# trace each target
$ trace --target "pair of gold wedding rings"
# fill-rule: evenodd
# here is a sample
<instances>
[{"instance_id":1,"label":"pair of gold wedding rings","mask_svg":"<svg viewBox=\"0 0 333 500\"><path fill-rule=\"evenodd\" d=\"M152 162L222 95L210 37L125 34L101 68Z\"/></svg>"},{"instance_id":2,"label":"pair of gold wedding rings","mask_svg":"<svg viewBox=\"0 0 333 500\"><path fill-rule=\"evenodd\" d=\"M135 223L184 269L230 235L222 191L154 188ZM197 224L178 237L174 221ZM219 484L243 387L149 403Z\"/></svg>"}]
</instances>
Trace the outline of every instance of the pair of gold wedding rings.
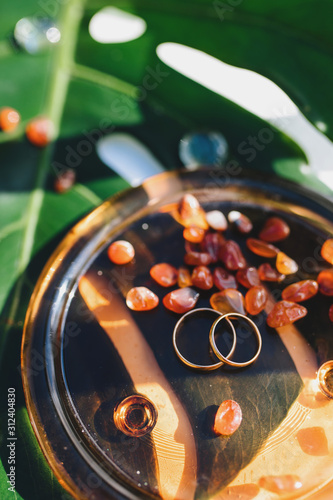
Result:
<instances>
[{"instance_id":1,"label":"pair of gold wedding rings","mask_svg":"<svg viewBox=\"0 0 333 500\"><path fill-rule=\"evenodd\" d=\"M173 333L173 345L178 358L187 366L193 369L204 371L209 371L217 369L224 364L240 368L245 367L256 361L260 353L262 345L262 340L260 332L256 324L248 317L240 313L232 312L224 314L211 308L198 308L185 313L179 320L175 326ZM209 333L209 343L215 355L219 360L218 362L206 365L197 364L188 360L180 351L177 342L179 330L182 326L184 321L190 316L204 312L209 312L218 315L218 318L213 323ZM233 319L245 321L252 328L257 340L257 350L254 356L249 360L241 362L232 361L232 357L236 348L237 342L237 336L236 331L232 322ZM231 348L228 354L225 357L219 350L216 343L216 330L218 326L222 321L226 321L231 329L233 340Z\"/></svg>"}]
</instances>

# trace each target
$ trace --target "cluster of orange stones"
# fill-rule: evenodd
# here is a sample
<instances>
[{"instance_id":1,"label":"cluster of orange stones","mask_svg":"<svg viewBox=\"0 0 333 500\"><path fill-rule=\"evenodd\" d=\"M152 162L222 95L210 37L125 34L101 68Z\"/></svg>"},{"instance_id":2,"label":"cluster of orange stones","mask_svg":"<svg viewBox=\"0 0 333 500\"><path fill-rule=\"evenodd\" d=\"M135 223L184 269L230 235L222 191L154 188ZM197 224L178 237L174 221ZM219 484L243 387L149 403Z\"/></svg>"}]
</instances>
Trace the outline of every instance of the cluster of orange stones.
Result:
<instances>
[{"instance_id":1,"label":"cluster of orange stones","mask_svg":"<svg viewBox=\"0 0 333 500\"><path fill-rule=\"evenodd\" d=\"M30 143L31 143L35 146L42 148L48 145L51 141L54 135L54 126L52 121L44 117L36 117L29 122L26 127L26 136ZM10 107L4 107L0 109L0 128L3 132L8 133L15 131L21 121L21 117L18 111ZM71 188L75 181L75 172L71 169L66 169L57 176L54 183L54 188L56 192L61 193L68 191Z\"/></svg>"},{"instance_id":2,"label":"cluster of orange stones","mask_svg":"<svg viewBox=\"0 0 333 500\"><path fill-rule=\"evenodd\" d=\"M184 265L178 269L166 262L154 265L149 272L151 276L161 287L172 287L178 284L178 288L164 296L163 303L166 308L178 314L183 314L194 308L199 298L197 289L210 290L215 286L219 291L211 295L210 302L212 308L222 313L237 312L243 314L257 315L265 309L268 299L268 292L262 282L282 282L287 275L292 275L298 271L297 263L273 244L287 238L291 231L286 222L278 217L270 217L260 231L258 239L250 237L246 241L247 247L255 254L265 258L275 258L275 267L267 262L260 265L258 269L248 265L237 242L233 240L226 240L223 235L228 226L228 222L234 225L240 233L247 234L252 230L252 224L249 218L237 211L231 211L228 215L228 221L221 211L215 210L206 213L192 194L186 194L180 202L177 209L172 215L184 228L185 250ZM267 317L267 323L270 327L277 328L293 323L307 314L307 309L299 303L309 299L317 294L318 290L324 295L333 296L333 268L320 271L316 281L308 279L287 286L282 292L282 300L276 303ZM127 294L126 301L128 308L137 311L146 311L157 307L160 298L146 287L134 287ZM116 264L126 264L134 258L135 251L131 243L124 241L115 241L108 249L109 259ZM333 266L333 239L328 239L321 248L321 256ZM248 289L245 298L237 288L239 283ZM329 317L333 322L333 305L329 311ZM212 264L218 264L212 271L209 266Z\"/></svg>"}]
</instances>

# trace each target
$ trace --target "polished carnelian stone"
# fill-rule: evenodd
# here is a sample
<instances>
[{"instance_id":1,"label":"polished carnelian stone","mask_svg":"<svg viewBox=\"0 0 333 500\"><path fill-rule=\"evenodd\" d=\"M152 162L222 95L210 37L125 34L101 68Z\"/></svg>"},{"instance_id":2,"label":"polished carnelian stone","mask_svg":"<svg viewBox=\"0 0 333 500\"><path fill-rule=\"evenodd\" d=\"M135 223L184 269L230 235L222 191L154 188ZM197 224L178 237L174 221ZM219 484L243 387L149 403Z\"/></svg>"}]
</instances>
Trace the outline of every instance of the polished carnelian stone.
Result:
<instances>
[{"instance_id":1,"label":"polished carnelian stone","mask_svg":"<svg viewBox=\"0 0 333 500\"><path fill-rule=\"evenodd\" d=\"M250 288L246 294L245 299L245 307L247 312L252 315L256 315L260 313L264 309L268 299L268 294L266 289L262 286L255 286Z\"/></svg>"},{"instance_id":2,"label":"polished carnelian stone","mask_svg":"<svg viewBox=\"0 0 333 500\"><path fill-rule=\"evenodd\" d=\"M74 170L72 169L67 169L59 174L55 180L54 183L54 190L58 193L64 193L68 191L73 185L75 182L76 178L76 174Z\"/></svg>"},{"instance_id":3,"label":"polished carnelian stone","mask_svg":"<svg viewBox=\"0 0 333 500\"><path fill-rule=\"evenodd\" d=\"M127 294L126 299L126 303L129 308L135 311L147 311L157 307L158 303L159 303L159 299L152 291L145 287L133 287Z\"/></svg>"},{"instance_id":4,"label":"polished carnelian stone","mask_svg":"<svg viewBox=\"0 0 333 500\"><path fill-rule=\"evenodd\" d=\"M276 267L278 271L282 274L283 274L287 275L296 273L298 270L298 266L296 262L285 254L286 253L280 252L279 252L277 256L276 263Z\"/></svg>"},{"instance_id":5,"label":"polished carnelian stone","mask_svg":"<svg viewBox=\"0 0 333 500\"><path fill-rule=\"evenodd\" d=\"M332 304L329 309L329 318L332 323L333 321L333 304Z\"/></svg>"},{"instance_id":6,"label":"polished carnelian stone","mask_svg":"<svg viewBox=\"0 0 333 500\"><path fill-rule=\"evenodd\" d=\"M285 301L281 301L276 303L267 318L267 323L269 327L276 328L281 327L292 323L306 316L307 312L306 308L294 302Z\"/></svg>"},{"instance_id":7,"label":"polished carnelian stone","mask_svg":"<svg viewBox=\"0 0 333 500\"><path fill-rule=\"evenodd\" d=\"M230 223L234 223L239 232L246 234L250 232L253 228L253 227L252 223L248 217L241 213L237 211L231 211L228 215L228 219Z\"/></svg>"},{"instance_id":8,"label":"polished carnelian stone","mask_svg":"<svg viewBox=\"0 0 333 500\"><path fill-rule=\"evenodd\" d=\"M301 302L309 299L316 295L318 291L318 283L313 280L304 280L299 282L291 284L283 290L282 295L282 299L293 302Z\"/></svg>"},{"instance_id":9,"label":"polished carnelian stone","mask_svg":"<svg viewBox=\"0 0 333 500\"><path fill-rule=\"evenodd\" d=\"M135 252L134 248L130 242L123 240L117 240L110 245L107 251L109 259L114 263L120 265L126 264L130 262L134 258Z\"/></svg>"},{"instance_id":10,"label":"polished carnelian stone","mask_svg":"<svg viewBox=\"0 0 333 500\"><path fill-rule=\"evenodd\" d=\"M199 293L189 287L185 287L173 291L167 294L163 299L163 303L166 308L174 312L179 314L183 314L190 310L194 308L197 302L199 297Z\"/></svg>"},{"instance_id":11,"label":"polished carnelian stone","mask_svg":"<svg viewBox=\"0 0 333 500\"><path fill-rule=\"evenodd\" d=\"M205 234L205 230L194 226L189 226L191 227L186 227L183 232L183 235L184 239L190 242L195 243L199 243L203 241Z\"/></svg>"},{"instance_id":12,"label":"polished carnelian stone","mask_svg":"<svg viewBox=\"0 0 333 500\"><path fill-rule=\"evenodd\" d=\"M205 212L200 205L199 201L191 194L184 195L179 204L178 209L179 221L183 226L188 227L193 226L201 228L207 230L209 226L206 220L206 216Z\"/></svg>"},{"instance_id":13,"label":"polished carnelian stone","mask_svg":"<svg viewBox=\"0 0 333 500\"><path fill-rule=\"evenodd\" d=\"M332 296L333 296L333 269L328 269L320 272L317 278L317 281L319 286L319 290L323 295Z\"/></svg>"},{"instance_id":14,"label":"polished carnelian stone","mask_svg":"<svg viewBox=\"0 0 333 500\"><path fill-rule=\"evenodd\" d=\"M236 289L237 287L237 282L234 276L226 271L226 270L220 267L218 267L214 269L213 276L213 281L215 286L220 290L224 290L229 288Z\"/></svg>"},{"instance_id":15,"label":"polished carnelian stone","mask_svg":"<svg viewBox=\"0 0 333 500\"><path fill-rule=\"evenodd\" d=\"M245 304L243 295L237 290L233 289L227 289L216 293L211 296L210 301L211 307L216 310L224 314L226 313L235 312L245 314L245 310L244 306Z\"/></svg>"},{"instance_id":16,"label":"polished carnelian stone","mask_svg":"<svg viewBox=\"0 0 333 500\"><path fill-rule=\"evenodd\" d=\"M273 476L264 476L259 479L258 484L260 487L277 494L290 493L295 491L302 487L302 483L298 475L291 475L287 475Z\"/></svg>"},{"instance_id":17,"label":"polished carnelian stone","mask_svg":"<svg viewBox=\"0 0 333 500\"><path fill-rule=\"evenodd\" d=\"M3 107L0 111L0 127L2 131L6 132L10 132L16 129L20 121L20 115L14 108L8 107Z\"/></svg>"},{"instance_id":18,"label":"polished carnelian stone","mask_svg":"<svg viewBox=\"0 0 333 500\"><path fill-rule=\"evenodd\" d=\"M269 263L264 263L259 266L258 271L259 277L261 281L281 282L285 279L285 275L280 273L274 269L272 267Z\"/></svg>"},{"instance_id":19,"label":"polished carnelian stone","mask_svg":"<svg viewBox=\"0 0 333 500\"><path fill-rule=\"evenodd\" d=\"M54 132L54 128L53 124L49 119L40 117L34 119L27 125L26 130L26 135L29 141L33 144L39 147L44 147L49 144L53 136Z\"/></svg>"},{"instance_id":20,"label":"polished carnelian stone","mask_svg":"<svg viewBox=\"0 0 333 500\"><path fill-rule=\"evenodd\" d=\"M164 287L168 287L172 286L176 284L178 279L178 272L176 268L171 265L167 263L161 263L153 266L150 270L150 274L153 279L159 284Z\"/></svg>"},{"instance_id":21,"label":"polished carnelian stone","mask_svg":"<svg viewBox=\"0 0 333 500\"><path fill-rule=\"evenodd\" d=\"M185 255L184 260L187 265L197 266L199 265L203 265L207 266L208 265L212 262L212 258L210 254L205 252L190 252Z\"/></svg>"},{"instance_id":22,"label":"polished carnelian stone","mask_svg":"<svg viewBox=\"0 0 333 500\"><path fill-rule=\"evenodd\" d=\"M276 247L271 244L262 241L257 239L252 238L248 238L246 242L247 246L251 251L257 255L268 258L276 257L280 250Z\"/></svg>"},{"instance_id":23,"label":"polished carnelian stone","mask_svg":"<svg viewBox=\"0 0 333 500\"><path fill-rule=\"evenodd\" d=\"M213 263L217 262L220 249L223 245L224 245L225 241L224 237L219 233L207 233L202 243L201 244L201 248L202 252L210 253L212 260Z\"/></svg>"},{"instance_id":24,"label":"polished carnelian stone","mask_svg":"<svg viewBox=\"0 0 333 500\"><path fill-rule=\"evenodd\" d=\"M281 219L282 218L276 217L270 217L266 222L259 235L259 238L267 242L274 242L282 240L286 238L290 233L290 229L286 222Z\"/></svg>"},{"instance_id":25,"label":"polished carnelian stone","mask_svg":"<svg viewBox=\"0 0 333 500\"><path fill-rule=\"evenodd\" d=\"M329 454L328 443L325 431L322 427L317 426L313 427L304 428L298 431L296 435L296 438L303 452L309 455L316 456L325 456Z\"/></svg>"},{"instance_id":26,"label":"polished carnelian stone","mask_svg":"<svg viewBox=\"0 0 333 500\"><path fill-rule=\"evenodd\" d=\"M242 285L247 288L250 288L254 286L259 286L260 284L260 280L258 272L256 268L254 267L249 267L247 268L238 270L236 274L236 278L238 282Z\"/></svg>"},{"instance_id":27,"label":"polished carnelian stone","mask_svg":"<svg viewBox=\"0 0 333 500\"><path fill-rule=\"evenodd\" d=\"M333 238L326 240L322 246L321 251L321 256L328 262L333 265Z\"/></svg>"},{"instance_id":28,"label":"polished carnelian stone","mask_svg":"<svg viewBox=\"0 0 333 500\"><path fill-rule=\"evenodd\" d=\"M181 288L188 287L192 286L192 282L191 275L190 271L186 268L184 267L180 267L178 270L178 286Z\"/></svg>"},{"instance_id":29,"label":"polished carnelian stone","mask_svg":"<svg viewBox=\"0 0 333 500\"><path fill-rule=\"evenodd\" d=\"M208 223L211 228L217 231L223 231L227 229L228 225L227 220L222 212L218 210L214 210L207 213L206 214L206 219Z\"/></svg>"},{"instance_id":30,"label":"polished carnelian stone","mask_svg":"<svg viewBox=\"0 0 333 500\"><path fill-rule=\"evenodd\" d=\"M225 400L219 407L216 414L214 422L214 426L213 431L218 435L230 436L238 429L242 421L242 412L240 407L238 403L232 400Z\"/></svg>"},{"instance_id":31,"label":"polished carnelian stone","mask_svg":"<svg viewBox=\"0 0 333 500\"><path fill-rule=\"evenodd\" d=\"M224 263L226 268L229 270L235 270L242 269L246 267L246 262L239 246L235 241L229 240L224 243L219 252L219 256L220 260Z\"/></svg>"},{"instance_id":32,"label":"polished carnelian stone","mask_svg":"<svg viewBox=\"0 0 333 500\"><path fill-rule=\"evenodd\" d=\"M198 266L193 269L192 276L191 275L193 285L199 288L206 290L212 288L213 284L213 278L211 272L208 267L204 266Z\"/></svg>"}]
</instances>

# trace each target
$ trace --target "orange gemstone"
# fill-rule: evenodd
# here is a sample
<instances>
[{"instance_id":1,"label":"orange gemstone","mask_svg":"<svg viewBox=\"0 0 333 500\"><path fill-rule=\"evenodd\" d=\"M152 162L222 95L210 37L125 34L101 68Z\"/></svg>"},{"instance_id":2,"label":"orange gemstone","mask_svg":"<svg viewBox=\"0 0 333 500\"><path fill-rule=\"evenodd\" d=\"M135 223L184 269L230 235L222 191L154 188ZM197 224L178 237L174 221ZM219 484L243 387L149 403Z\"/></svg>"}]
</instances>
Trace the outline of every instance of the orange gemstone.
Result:
<instances>
[{"instance_id":1,"label":"orange gemstone","mask_svg":"<svg viewBox=\"0 0 333 500\"><path fill-rule=\"evenodd\" d=\"M190 252L185 255L184 260L187 265L197 266L200 265L208 265L212 262L212 258L210 254L205 252Z\"/></svg>"},{"instance_id":2,"label":"orange gemstone","mask_svg":"<svg viewBox=\"0 0 333 500\"><path fill-rule=\"evenodd\" d=\"M193 285L199 288L206 290L212 288L213 284L213 278L211 272L208 267L204 266L198 266L194 268L192 275L192 279Z\"/></svg>"},{"instance_id":3,"label":"orange gemstone","mask_svg":"<svg viewBox=\"0 0 333 500\"><path fill-rule=\"evenodd\" d=\"M221 248L219 253L219 257L224 264L228 270L234 270L241 269L246 267L246 262L239 246L234 240L230 240L225 242L225 243Z\"/></svg>"},{"instance_id":4,"label":"orange gemstone","mask_svg":"<svg viewBox=\"0 0 333 500\"><path fill-rule=\"evenodd\" d=\"M207 233L201 245L201 249L202 251L210 254L212 259L212 262L217 262L220 249L223 245L225 241L224 237L219 233Z\"/></svg>"},{"instance_id":5,"label":"orange gemstone","mask_svg":"<svg viewBox=\"0 0 333 500\"><path fill-rule=\"evenodd\" d=\"M66 192L72 187L75 182L76 178L76 175L75 171L71 169L67 169L59 174L55 180L54 183L54 190L58 193L62 193Z\"/></svg>"},{"instance_id":6,"label":"orange gemstone","mask_svg":"<svg viewBox=\"0 0 333 500\"><path fill-rule=\"evenodd\" d=\"M234 223L239 232L246 234L250 232L253 228L253 227L252 223L248 217L241 213L237 211L231 211L228 215L228 219L230 223Z\"/></svg>"},{"instance_id":7,"label":"orange gemstone","mask_svg":"<svg viewBox=\"0 0 333 500\"><path fill-rule=\"evenodd\" d=\"M206 219L208 223L211 228L217 231L223 231L227 229L228 225L227 221L224 215L221 211L215 210L214 210L207 213L206 214Z\"/></svg>"},{"instance_id":8,"label":"orange gemstone","mask_svg":"<svg viewBox=\"0 0 333 500\"><path fill-rule=\"evenodd\" d=\"M258 272L260 280L263 281L281 282L285 279L285 275L280 273L274 269L272 267L269 263L265 263L261 265L260 265L258 269Z\"/></svg>"},{"instance_id":9,"label":"orange gemstone","mask_svg":"<svg viewBox=\"0 0 333 500\"><path fill-rule=\"evenodd\" d=\"M245 306L244 298L241 293L237 290L233 289L227 289L216 293L211 296L210 301L211 307L216 310L224 314L231 312L237 312L245 315L245 311L244 304Z\"/></svg>"},{"instance_id":10,"label":"orange gemstone","mask_svg":"<svg viewBox=\"0 0 333 500\"><path fill-rule=\"evenodd\" d=\"M282 295L282 299L293 302L301 302L309 299L317 294L318 290L318 283L313 280L304 280L299 282L291 284L283 290Z\"/></svg>"},{"instance_id":11,"label":"orange gemstone","mask_svg":"<svg viewBox=\"0 0 333 500\"><path fill-rule=\"evenodd\" d=\"M186 268L184 267L180 267L178 271L178 286L181 288L188 287L192 286L192 282L191 275L190 271Z\"/></svg>"},{"instance_id":12,"label":"orange gemstone","mask_svg":"<svg viewBox=\"0 0 333 500\"><path fill-rule=\"evenodd\" d=\"M206 220L206 215L199 202L192 194L185 194L181 200L178 207L179 222L186 227L194 226L207 230L209 226Z\"/></svg>"},{"instance_id":13,"label":"orange gemstone","mask_svg":"<svg viewBox=\"0 0 333 500\"><path fill-rule=\"evenodd\" d=\"M127 294L126 299L126 303L128 307L132 310L137 311L147 311L152 309L156 307L159 303L159 299L152 291L145 287L133 287Z\"/></svg>"},{"instance_id":14,"label":"orange gemstone","mask_svg":"<svg viewBox=\"0 0 333 500\"><path fill-rule=\"evenodd\" d=\"M277 256L276 263L276 267L278 271L282 274L283 274L287 275L296 273L298 270L298 266L296 262L285 254L286 253L280 252L279 252Z\"/></svg>"},{"instance_id":15,"label":"orange gemstone","mask_svg":"<svg viewBox=\"0 0 333 500\"><path fill-rule=\"evenodd\" d=\"M239 427L242 421L242 412L240 407L238 403L232 400L225 400L219 407L216 414L214 422L214 432L219 435L229 436L233 434Z\"/></svg>"},{"instance_id":16,"label":"orange gemstone","mask_svg":"<svg viewBox=\"0 0 333 500\"><path fill-rule=\"evenodd\" d=\"M166 308L174 312L179 314L183 314L190 310L194 308L199 298L199 293L189 287L185 287L173 291L167 294L163 299L163 303Z\"/></svg>"},{"instance_id":17,"label":"orange gemstone","mask_svg":"<svg viewBox=\"0 0 333 500\"><path fill-rule=\"evenodd\" d=\"M246 294L245 299L245 306L248 313L252 315L256 315L260 313L264 309L267 302L268 296L267 290L262 286L255 286L250 288Z\"/></svg>"},{"instance_id":18,"label":"orange gemstone","mask_svg":"<svg viewBox=\"0 0 333 500\"><path fill-rule=\"evenodd\" d=\"M281 301L276 303L267 318L267 325L273 328L277 328L293 323L307 315L307 309L300 305L293 302Z\"/></svg>"},{"instance_id":19,"label":"orange gemstone","mask_svg":"<svg viewBox=\"0 0 333 500\"><path fill-rule=\"evenodd\" d=\"M150 270L150 274L153 279L160 285L164 287L168 287L172 286L176 284L178 279L178 272L176 268L171 265L167 263L161 263L153 266Z\"/></svg>"},{"instance_id":20,"label":"orange gemstone","mask_svg":"<svg viewBox=\"0 0 333 500\"><path fill-rule=\"evenodd\" d=\"M237 287L237 283L235 277L224 269L220 267L218 267L214 269L213 276L214 285L220 290L224 290L229 288L236 289Z\"/></svg>"},{"instance_id":21,"label":"orange gemstone","mask_svg":"<svg viewBox=\"0 0 333 500\"><path fill-rule=\"evenodd\" d=\"M250 250L257 255L268 258L276 257L280 250L276 247L271 244L262 241L257 239L252 238L248 238L246 242L247 245Z\"/></svg>"},{"instance_id":22,"label":"orange gemstone","mask_svg":"<svg viewBox=\"0 0 333 500\"><path fill-rule=\"evenodd\" d=\"M5 132L10 132L16 129L20 121L20 114L14 109L10 107L3 107L0 111L0 128Z\"/></svg>"},{"instance_id":23,"label":"orange gemstone","mask_svg":"<svg viewBox=\"0 0 333 500\"><path fill-rule=\"evenodd\" d=\"M319 290L323 295L332 296L333 296L333 269L328 269L320 272L317 278L317 281L319 286Z\"/></svg>"},{"instance_id":24,"label":"orange gemstone","mask_svg":"<svg viewBox=\"0 0 333 500\"><path fill-rule=\"evenodd\" d=\"M186 227L183 232L183 236L185 240L190 241L188 242L198 243L202 242L205 236L205 230L197 227L192 226L190 227Z\"/></svg>"},{"instance_id":25,"label":"orange gemstone","mask_svg":"<svg viewBox=\"0 0 333 500\"><path fill-rule=\"evenodd\" d=\"M298 475L282 475L280 476L264 476L259 479L258 483L260 487L277 494L287 493L295 491L302 487L302 483Z\"/></svg>"},{"instance_id":26,"label":"orange gemstone","mask_svg":"<svg viewBox=\"0 0 333 500\"><path fill-rule=\"evenodd\" d=\"M333 239L327 239L322 246L321 251L321 256L328 262L333 265Z\"/></svg>"},{"instance_id":27,"label":"orange gemstone","mask_svg":"<svg viewBox=\"0 0 333 500\"><path fill-rule=\"evenodd\" d=\"M296 435L296 438L303 452L309 455L316 456L325 456L329 454L328 443L324 428L317 426L319 427L304 428L298 431Z\"/></svg>"},{"instance_id":28,"label":"orange gemstone","mask_svg":"<svg viewBox=\"0 0 333 500\"><path fill-rule=\"evenodd\" d=\"M260 284L260 280L258 272L256 268L254 267L248 267L250 268L241 269L237 271L236 276L237 281L242 285L247 288L250 288L254 286L259 286Z\"/></svg>"},{"instance_id":29,"label":"orange gemstone","mask_svg":"<svg viewBox=\"0 0 333 500\"><path fill-rule=\"evenodd\" d=\"M110 260L114 263L120 265L126 264L130 262L134 258L135 252L134 248L130 242L123 240L117 240L110 245L107 252Z\"/></svg>"},{"instance_id":30,"label":"orange gemstone","mask_svg":"<svg viewBox=\"0 0 333 500\"><path fill-rule=\"evenodd\" d=\"M281 219L282 218L276 217L270 217L266 222L259 235L259 238L267 242L274 242L282 240L286 238L290 233L290 229L286 222Z\"/></svg>"},{"instance_id":31,"label":"orange gemstone","mask_svg":"<svg viewBox=\"0 0 333 500\"><path fill-rule=\"evenodd\" d=\"M333 304L332 304L329 309L329 318L332 323L333 321Z\"/></svg>"},{"instance_id":32,"label":"orange gemstone","mask_svg":"<svg viewBox=\"0 0 333 500\"><path fill-rule=\"evenodd\" d=\"M26 130L26 135L29 141L33 144L39 147L44 147L49 144L54 134L54 128L53 124L49 119L43 118L35 118L27 125Z\"/></svg>"}]
</instances>

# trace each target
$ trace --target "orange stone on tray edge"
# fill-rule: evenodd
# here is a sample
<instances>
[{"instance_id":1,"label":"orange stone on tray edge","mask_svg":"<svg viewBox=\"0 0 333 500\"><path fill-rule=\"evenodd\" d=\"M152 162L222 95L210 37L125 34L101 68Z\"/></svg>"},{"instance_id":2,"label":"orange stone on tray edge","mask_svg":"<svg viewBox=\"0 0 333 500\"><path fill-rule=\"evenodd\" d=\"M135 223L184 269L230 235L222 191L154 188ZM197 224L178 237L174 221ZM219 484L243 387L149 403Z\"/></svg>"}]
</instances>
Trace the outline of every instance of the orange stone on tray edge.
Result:
<instances>
[{"instance_id":1,"label":"orange stone on tray edge","mask_svg":"<svg viewBox=\"0 0 333 500\"><path fill-rule=\"evenodd\" d=\"M273 328L278 328L293 323L298 320L306 316L307 312L306 308L294 302L284 301L280 301L275 304L272 310L269 314L267 318L267 325Z\"/></svg>"},{"instance_id":2,"label":"orange stone on tray edge","mask_svg":"<svg viewBox=\"0 0 333 500\"><path fill-rule=\"evenodd\" d=\"M199 201L191 194L185 194L180 201L178 207L178 215L177 220L185 227L195 226L207 230L209 226L206 220L206 216L205 212L200 205Z\"/></svg>"},{"instance_id":3,"label":"orange stone on tray edge","mask_svg":"<svg viewBox=\"0 0 333 500\"><path fill-rule=\"evenodd\" d=\"M29 122L26 128L26 135L29 141L36 146L40 147L44 147L49 144L53 137L54 133L54 126L51 120L43 117L39 117L34 119Z\"/></svg>"},{"instance_id":4,"label":"orange stone on tray edge","mask_svg":"<svg viewBox=\"0 0 333 500\"><path fill-rule=\"evenodd\" d=\"M333 265L333 238L329 238L331 239L326 240L322 246L321 251L321 256L328 262Z\"/></svg>"},{"instance_id":5,"label":"orange stone on tray edge","mask_svg":"<svg viewBox=\"0 0 333 500\"><path fill-rule=\"evenodd\" d=\"M210 300L210 304L213 309L218 311L224 314L231 312L235 312L240 313L245 315L245 303L243 295L237 290L233 289L225 289L225 290L215 293L211 296Z\"/></svg>"},{"instance_id":6,"label":"orange stone on tray edge","mask_svg":"<svg viewBox=\"0 0 333 500\"><path fill-rule=\"evenodd\" d=\"M153 279L160 285L164 287L168 287L173 286L177 283L178 277L178 270L173 266L167 263L160 263L153 266L150 270L150 274Z\"/></svg>"},{"instance_id":7,"label":"orange stone on tray edge","mask_svg":"<svg viewBox=\"0 0 333 500\"><path fill-rule=\"evenodd\" d=\"M147 311L155 308L159 303L159 299L152 291L145 287L135 287L130 289L126 297L126 304L131 310L138 311Z\"/></svg>"},{"instance_id":8,"label":"orange stone on tray edge","mask_svg":"<svg viewBox=\"0 0 333 500\"><path fill-rule=\"evenodd\" d=\"M13 108L9 107L3 107L0 111L0 127L3 132L11 132L16 129L19 123L21 118L19 113L18 112L18 111Z\"/></svg>"},{"instance_id":9,"label":"orange stone on tray edge","mask_svg":"<svg viewBox=\"0 0 333 500\"><path fill-rule=\"evenodd\" d=\"M273 258L277 256L280 251L278 248L271 244L254 238L248 238L246 241L247 246L251 251L257 255L267 258Z\"/></svg>"},{"instance_id":10,"label":"orange stone on tray edge","mask_svg":"<svg viewBox=\"0 0 333 500\"><path fill-rule=\"evenodd\" d=\"M327 269L320 272L317 278L320 293L327 296L333 296L333 269Z\"/></svg>"},{"instance_id":11,"label":"orange stone on tray edge","mask_svg":"<svg viewBox=\"0 0 333 500\"><path fill-rule=\"evenodd\" d=\"M163 299L163 303L166 308L178 314L183 314L188 311L194 308L199 298L199 293L188 287L180 288L170 292Z\"/></svg>"},{"instance_id":12,"label":"orange stone on tray edge","mask_svg":"<svg viewBox=\"0 0 333 500\"><path fill-rule=\"evenodd\" d=\"M276 267L279 273L287 275L297 273L298 267L297 263L283 252L279 252L276 259Z\"/></svg>"},{"instance_id":13,"label":"orange stone on tray edge","mask_svg":"<svg viewBox=\"0 0 333 500\"><path fill-rule=\"evenodd\" d=\"M302 487L302 484L299 476L295 475L288 474L286 475L274 476L270 475L268 476L264 476L259 479L258 484L260 487L277 494L292 492Z\"/></svg>"},{"instance_id":14,"label":"orange stone on tray edge","mask_svg":"<svg viewBox=\"0 0 333 500\"><path fill-rule=\"evenodd\" d=\"M309 455L314 456L327 456L329 453L328 442L324 428L319 426L315 426L317 427L312 427L300 429L296 434L296 438L303 452Z\"/></svg>"},{"instance_id":15,"label":"orange stone on tray edge","mask_svg":"<svg viewBox=\"0 0 333 500\"><path fill-rule=\"evenodd\" d=\"M218 500L253 500L259 494L260 490L259 486L254 483L246 483L238 485L229 486L219 493Z\"/></svg>"},{"instance_id":16,"label":"orange stone on tray edge","mask_svg":"<svg viewBox=\"0 0 333 500\"><path fill-rule=\"evenodd\" d=\"M290 229L287 223L278 217L270 217L265 223L262 229L259 234L259 238L267 242L274 242L282 240L286 238L290 233Z\"/></svg>"},{"instance_id":17,"label":"orange stone on tray edge","mask_svg":"<svg viewBox=\"0 0 333 500\"><path fill-rule=\"evenodd\" d=\"M282 292L282 299L287 301L296 302L301 302L309 299L316 295L318 291L318 283L313 280L303 280L292 284L286 287Z\"/></svg>"},{"instance_id":18,"label":"orange stone on tray edge","mask_svg":"<svg viewBox=\"0 0 333 500\"><path fill-rule=\"evenodd\" d=\"M202 242L204 238L206 233L204 229L193 226L190 226L183 229L183 235L184 239L190 242L194 243L198 243Z\"/></svg>"},{"instance_id":19,"label":"orange stone on tray edge","mask_svg":"<svg viewBox=\"0 0 333 500\"><path fill-rule=\"evenodd\" d=\"M242 412L240 407L238 403L232 400L224 400L218 409L215 417L213 430L216 434L220 435L229 436L233 434L239 427L242 421Z\"/></svg>"},{"instance_id":20,"label":"orange stone on tray edge","mask_svg":"<svg viewBox=\"0 0 333 500\"><path fill-rule=\"evenodd\" d=\"M199 288L206 290L211 289L213 286L213 278L210 269L206 266L198 266L194 268L194 269L191 277L193 285Z\"/></svg>"},{"instance_id":21,"label":"orange stone on tray edge","mask_svg":"<svg viewBox=\"0 0 333 500\"><path fill-rule=\"evenodd\" d=\"M268 294L266 288L262 286L254 286L248 290L245 296L245 307L247 312L252 315L256 315L263 311L266 305L268 298Z\"/></svg>"},{"instance_id":22,"label":"orange stone on tray edge","mask_svg":"<svg viewBox=\"0 0 333 500\"><path fill-rule=\"evenodd\" d=\"M191 273L190 272L186 267L180 267L178 270L178 286L181 288L187 287L191 287L192 285Z\"/></svg>"},{"instance_id":23,"label":"orange stone on tray edge","mask_svg":"<svg viewBox=\"0 0 333 500\"><path fill-rule=\"evenodd\" d=\"M134 248L131 243L125 240L117 240L111 244L108 248L107 253L110 260L114 263L118 265L123 265L129 263L135 257L135 252Z\"/></svg>"}]
</instances>

